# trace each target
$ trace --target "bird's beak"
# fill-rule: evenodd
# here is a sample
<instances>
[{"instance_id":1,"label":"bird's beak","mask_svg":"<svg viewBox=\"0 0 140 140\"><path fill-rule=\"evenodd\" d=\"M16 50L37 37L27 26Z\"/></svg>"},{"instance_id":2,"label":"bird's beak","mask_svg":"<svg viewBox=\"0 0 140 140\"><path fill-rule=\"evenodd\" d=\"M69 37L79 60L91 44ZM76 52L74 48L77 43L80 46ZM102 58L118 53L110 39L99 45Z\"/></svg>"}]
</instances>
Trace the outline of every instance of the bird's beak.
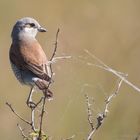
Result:
<instances>
[{"instance_id":1,"label":"bird's beak","mask_svg":"<svg viewBox=\"0 0 140 140\"><path fill-rule=\"evenodd\" d=\"M47 30L45 28L41 27L39 27L38 30L40 32L47 32Z\"/></svg>"}]
</instances>

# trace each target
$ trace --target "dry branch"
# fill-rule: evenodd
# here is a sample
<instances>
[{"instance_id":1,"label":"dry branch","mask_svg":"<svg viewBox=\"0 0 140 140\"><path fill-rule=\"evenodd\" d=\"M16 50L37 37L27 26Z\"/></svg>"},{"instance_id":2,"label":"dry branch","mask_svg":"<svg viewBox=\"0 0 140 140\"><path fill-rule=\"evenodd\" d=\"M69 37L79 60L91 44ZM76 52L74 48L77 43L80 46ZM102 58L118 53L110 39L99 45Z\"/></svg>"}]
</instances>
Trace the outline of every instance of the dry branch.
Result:
<instances>
[{"instance_id":1,"label":"dry branch","mask_svg":"<svg viewBox=\"0 0 140 140\"><path fill-rule=\"evenodd\" d=\"M88 61L87 65L91 66L95 66L107 71L112 73L116 76L121 79L127 84L134 89L140 93L140 88L133 84L125 78L129 75L127 74L125 74L121 72L119 72L113 69L107 65L99 59L93 54L91 53L87 50L84 51L90 56L97 61L98 64L89 63Z\"/></svg>"},{"instance_id":2,"label":"dry branch","mask_svg":"<svg viewBox=\"0 0 140 140\"><path fill-rule=\"evenodd\" d=\"M46 98L44 95L42 108L41 112L41 116L40 114L41 118L40 119L39 132L38 140L41 140L42 130L43 118L45 110ZM54 50L52 55L50 59L51 62L56 54L57 49L58 45L58 37L60 29L58 28L56 35L55 44ZM53 75L52 63L51 65L50 63L50 70L51 74L50 72L50 78L52 79ZM52 80L51 80L50 81L48 84L47 88L48 90L51 84L52 84Z\"/></svg>"},{"instance_id":3,"label":"dry branch","mask_svg":"<svg viewBox=\"0 0 140 140\"><path fill-rule=\"evenodd\" d=\"M90 124L91 130L94 130L94 125L92 119L93 116L91 108L92 103L91 105L89 97L87 94L85 95L87 107L87 111L88 117L87 115L88 119L88 123Z\"/></svg>"},{"instance_id":4,"label":"dry branch","mask_svg":"<svg viewBox=\"0 0 140 140\"><path fill-rule=\"evenodd\" d=\"M28 140L28 138L24 133L24 131L18 123L17 126L19 129L23 138L23 139L27 139Z\"/></svg>"},{"instance_id":5,"label":"dry branch","mask_svg":"<svg viewBox=\"0 0 140 140\"><path fill-rule=\"evenodd\" d=\"M31 125L31 122L28 121L21 117L15 110L12 106L12 105L7 102L6 103L6 104L17 117L21 120L27 124Z\"/></svg>"},{"instance_id":6,"label":"dry branch","mask_svg":"<svg viewBox=\"0 0 140 140\"><path fill-rule=\"evenodd\" d=\"M95 127L92 121L92 118L90 118L94 115L92 115L91 106L92 105L89 100L90 100L88 96L87 94L86 96L86 100L87 108L88 112L87 110L88 122L89 124L91 129L88 135L86 140L91 140L93 136L99 128L103 123L104 119L106 118L109 111L109 106L112 101L112 100L118 93L122 84L123 80L122 79L118 82L116 90L105 100L105 106L103 112L99 113L96 119L96 122Z\"/></svg>"}]
</instances>

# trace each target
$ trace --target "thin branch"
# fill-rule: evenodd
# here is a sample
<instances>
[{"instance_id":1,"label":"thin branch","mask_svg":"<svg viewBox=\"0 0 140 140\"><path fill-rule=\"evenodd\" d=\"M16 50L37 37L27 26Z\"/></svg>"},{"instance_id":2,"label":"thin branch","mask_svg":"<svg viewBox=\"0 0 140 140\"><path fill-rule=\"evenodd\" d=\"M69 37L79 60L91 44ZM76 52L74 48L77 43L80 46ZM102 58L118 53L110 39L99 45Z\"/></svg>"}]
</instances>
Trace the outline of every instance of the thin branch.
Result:
<instances>
[{"instance_id":1,"label":"thin branch","mask_svg":"<svg viewBox=\"0 0 140 140\"><path fill-rule=\"evenodd\" d=\"M56 35L55 44L54 43L55 47L53 53L50 59L51 62L52 60L56 54L58 41L58 37L60 29L58 27L57 33L56 31Z\"/></svg>"},{"instance_id":2,"label":"thin branch","mask_svg":"<svg viewBox=\"0 0 140 140\"><path fill-rule=\"evenodd\" d=\"M50 61L48 62L51 64L55 63L59 60L65 59L69 59L73 57L71 56L58 56L60 57L55 57Z\"/></svg>"},{"instance_id":3,"label":"thin branch","mask_svg":"<svg viewBox=\"0 0 140 140\"><path fill-rule=\"evenodd\" d=\"M86 95L86 99L88 111L88 121L91 128L91 131L90 131L86 140L91 140L91 139L95 133L103 123L103 122L105 118L106 116L107 118L107 114L109 111L108 112L109 108L108 110L110 104L112 100L118 93L122 84L123 80L124 79L120 79L120 81L118 82L116 90L109 96L105 102L105 106L103 112L98 114L97 119L96 117L97 123L96 122L95 126L93 126L93 122L91 120L92 113L91 110L91 106L90 108L91 104L89 103L89 99L88 95Z\"/></svg>"},{"instance_id":4,"label":"thin branch","mask_svg":"<svg viewBox=\"0 0 140 140\"><path fill-rule=\"evenodd\" d=\"M92 137L96 130L95 128L94 130L92 130L89 134L87 138L87 140L91 140Z\"/></svg>"},{"instance_id":5,"label":"thin branch","mask_svg":"<svg viewBox=\"0 0 140 140\"><path fill-rule=\"evenodd\" d=\"M54 49L53 53L49 61L51 62L56 54L57 49L58 45L58 36L60 31L59 27L56 33L56 36L55 40ZM51 79L53 75L52 64L50 64L51 75ZM50 86L51 82L49 82L48 87Z\"/></svg>"},{"instance_id":6,"label":"thin branch","mask_svg":"<svg viewBox=\"0 0 140 140\"><path fill-rule=\"evenodd\" d=\"M39 133L39 137L38 135L39 140L41 140L42 128L43 118L45 110L46 97L44 96L43 100L43 104L41 114L40 124Z\"/></svg>"},{"instance_id":7,"label":"thin branch","mask_svg":"<svg viewBox=\"0 0 140 140\"><path fill-rule=\"evenodd\" d=\"M23 139L27 139L28 140L28 138L24 133L24 131L18 123L17 126L19 129L23 138Z\"/></svg>"},{"instance_id":8,"label":"thin branch","mask_svg":"<svg viewBox=\"0 0 140 140\"><path fill-rule=\"evenodd\" d=\"M15 110L12 106L12 105L7 102L6 103L6 104L17 117L24 122L30 125L31 125L31 122L28 121L22 118Z\"/></svg>"},{"instance_id":9,"label":"thin branch","mask_svg":"<svg viewBox=\"0 0 140 140\"><path fill-rule=\"evenodd\" d=\"M136 86L126 79L126 77L121 74L123 73L118 72L115 70L111 68L99 59L94 55L87 50L84 51L99 63L101 65L97 66L107 71L112 73L121 79L127 84L140 93L140 88ZM92 64L91 62L90 64Z\"/></svg>"},{"instance_id":10,"label":"thin branch","mask_svg":"<svg viewBox=\"0 0 140 140\"><path fill-rule=\"evenodd\" d=\"M87 94L85 95L87 107L88 121L90 125L92 131L94 128L94 126L92 120L93 114L92 116L91 105L92 105L89 100L90 100Z\"/></svg>"},{"instance_id":11,"label":"thin branch","mask_svg":"<svg viewBox=\"0 0 140 140\"><path fill-rule=\"evenodd\" d=\"M36 132L35 123L35 108L34 108L32 109L31 110L31 126L33 131Z\"/></svg>"},{"instance_id":12,"label":"thin branch","mask_svg":"<svg viewBox=\"0 0 140 140\"><path fill-rule=\"evenodd\" d=\"M38 102L37 102L35 107L39 107L37 106L43 101L43 97L42 96Z\"/></svg>"},{"instance_id":13,"label":"thin branch","mask_svg":"<svg viewBox=\"0 0 140 140\"><path fill-rule=\"evenodd\" d=\"M113 98L117 95L119 91L123 81L122 78L118 83L118 85L114 93L109 96L105 102L106 102L105 109L104 110L104 114L103 112L104 116L106 116L109 111L108 110L109 104L111 103L112 99Z\"/></svg>"},{"instance_id":14,"label":"thin branch","mask_svg":"<svg viewBox=\"0 0 140 140\"><path fill-rule=\"evenodd\" d=\"M43 98L43 103L41 113L40 123L39 130L39 134L38 139L41 140L42 130L43 117L44 115L45 109L46 97ZM53 53L50 59L51 62L56 54L58 43L58 37L60 29L58 28L57 32L56 33L56 37L55 42L54 46L55 45ZM50 78L52 79L53 75L52 64L50 64L50 69L51 73L50 77L51 76ZM52 83L50 79L50 83L49 81L47 88L48 90L49 88Z\"/></svg>"}]
</instances>

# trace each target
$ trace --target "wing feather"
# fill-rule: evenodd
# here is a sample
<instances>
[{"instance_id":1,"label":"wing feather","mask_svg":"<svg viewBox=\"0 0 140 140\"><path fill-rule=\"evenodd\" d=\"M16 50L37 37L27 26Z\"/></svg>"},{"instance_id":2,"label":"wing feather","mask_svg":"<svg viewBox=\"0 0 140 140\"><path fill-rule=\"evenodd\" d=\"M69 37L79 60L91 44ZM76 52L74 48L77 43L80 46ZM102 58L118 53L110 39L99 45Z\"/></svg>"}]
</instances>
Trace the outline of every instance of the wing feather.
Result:
<instances>
[{"instance_id":1,"label":"wing feather","mask_svg":"<svg viewBox=\"0 0 140 140\"><path fill-rule=\"evenodd\" d=\"M40 78L45 80L48 81L50 80L50 76L49 78L46 68L47 63L48 65L48 61L46 56L44 52L39 43L35 40L35 41L30 43L30 42L27 43L23 42L15 43L11 45L10 52L10 61L18 67L19 69L28 70L35 74L36 75Z\"/></svg>"}]
</instances>

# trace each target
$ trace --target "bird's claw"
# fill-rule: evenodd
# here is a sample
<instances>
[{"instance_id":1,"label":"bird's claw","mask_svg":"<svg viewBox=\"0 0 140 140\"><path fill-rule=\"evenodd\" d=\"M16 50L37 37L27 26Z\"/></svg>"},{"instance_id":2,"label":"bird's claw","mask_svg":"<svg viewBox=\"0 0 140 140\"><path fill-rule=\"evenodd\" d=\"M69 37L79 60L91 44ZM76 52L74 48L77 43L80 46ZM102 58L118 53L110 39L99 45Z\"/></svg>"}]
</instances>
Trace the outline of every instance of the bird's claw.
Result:
<instances>
[{"instance_id":1,"label":"bird's claw","mask_svg":"<svg viewBox=\"0 0 140 140\"><path fill-rule=\"evenodd\" d=\"M34 109L36 106L36 104L32 101L28 101L27 104L28 107Z\"/></svg>"}]
</instances>

